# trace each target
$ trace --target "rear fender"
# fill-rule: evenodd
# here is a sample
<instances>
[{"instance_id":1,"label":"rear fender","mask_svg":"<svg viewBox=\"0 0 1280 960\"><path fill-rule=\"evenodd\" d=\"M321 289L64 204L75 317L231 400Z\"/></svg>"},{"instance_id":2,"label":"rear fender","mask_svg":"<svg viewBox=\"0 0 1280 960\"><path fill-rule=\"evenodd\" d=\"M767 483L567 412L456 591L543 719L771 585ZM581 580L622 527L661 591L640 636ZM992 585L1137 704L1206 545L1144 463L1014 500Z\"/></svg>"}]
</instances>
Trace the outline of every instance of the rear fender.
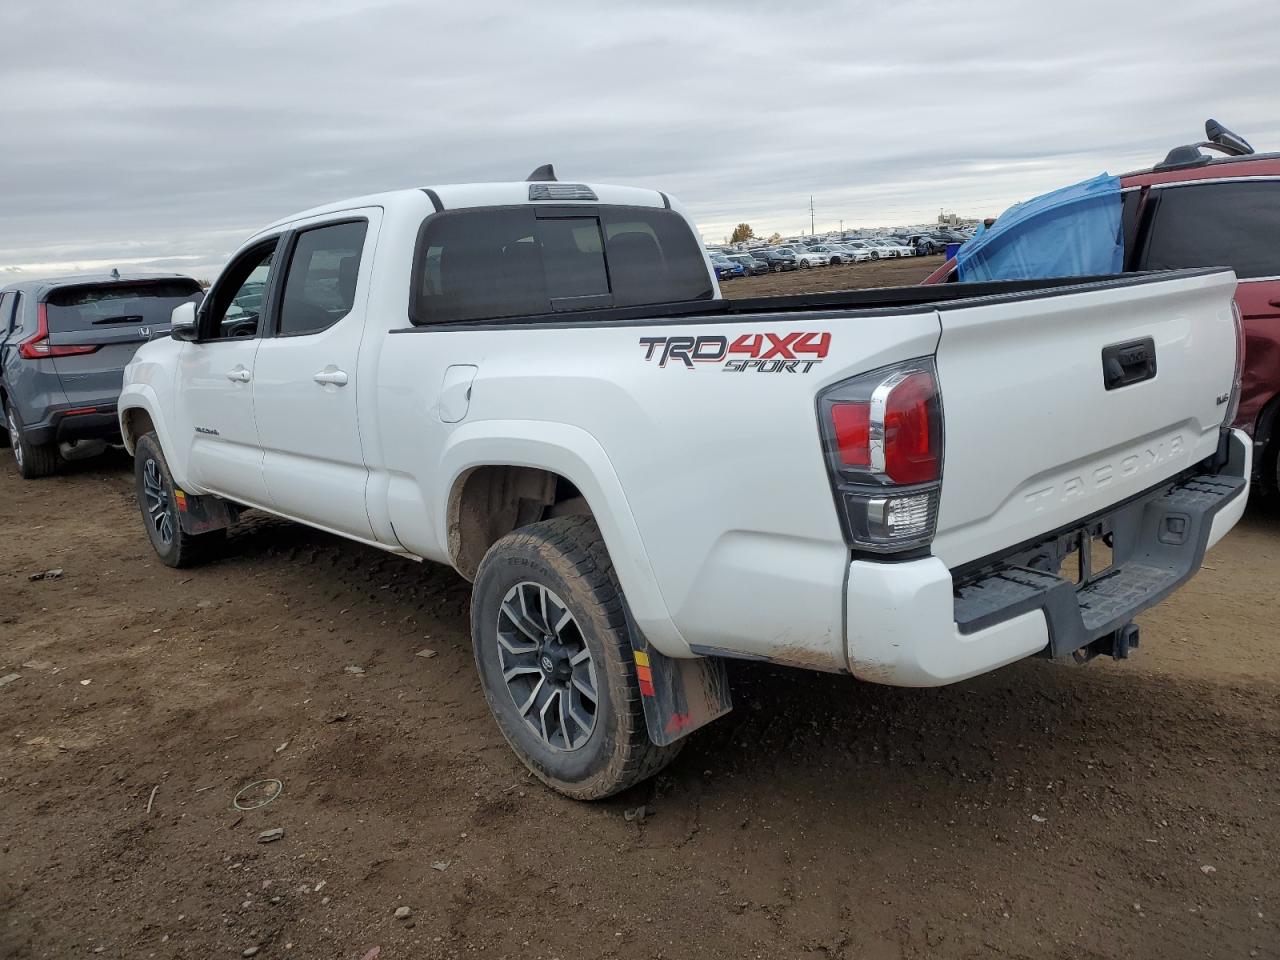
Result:
<instances>
[{"instance_id":1,"label":"rear fender","mask_svg":"<svg viewBox=\"0 0 1280 960\"><path fill-rule=\"evenodd\" d=\"M549 471L567 479L583 495L601 532L617 576L636 622L650 643L669 657L689 658L694 655L671 618L646 552L637 523L610 459L594 437L578 427L546 421L488 420L463 424L451 434L443 452L438 476L447 478L436 504L436 523L442 555L450 555L448 540L448 515L449 493L464 475L475 467L497 465L528 467Z\"/></svg>"}]
</instances>

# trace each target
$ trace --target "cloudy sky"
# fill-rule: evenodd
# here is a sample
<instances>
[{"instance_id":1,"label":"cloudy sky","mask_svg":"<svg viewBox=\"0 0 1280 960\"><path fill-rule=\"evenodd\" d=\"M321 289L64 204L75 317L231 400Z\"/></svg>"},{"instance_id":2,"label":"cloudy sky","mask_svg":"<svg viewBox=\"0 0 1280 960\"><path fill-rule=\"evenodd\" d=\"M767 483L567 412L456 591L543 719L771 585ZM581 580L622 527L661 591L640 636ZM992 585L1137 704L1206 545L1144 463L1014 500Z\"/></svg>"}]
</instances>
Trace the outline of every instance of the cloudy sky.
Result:
<instances>
[{"instance_id":1,"label":"cloudy sky","mask_svg":"<svg viewBox=\"0 0 1280 960\"><path fill-rule=\"evenodd\" d=\"M120 265L211 276L242 238L273 219L321 202L386 189L448 182L522 178L537 164L552 161L562 178L647 185L681 196L712 240L745 219L761 233L807 230L809 195L815 198L818 229L928 222L943 208L974 216L995 214L1016 200L1093 174L1150 164L1175 144L1199 139L1206 116L1216 117L1263 149L1280 149L1280 100L1275 73L1280 41L1280 3L1256 0L1190 4L1120 0L1050 4L1020 0L731 0L441 3L418 0L218 0L210 3L73 0L3 0L0 9L0 279Z\"/></svg>"}]
</instances>

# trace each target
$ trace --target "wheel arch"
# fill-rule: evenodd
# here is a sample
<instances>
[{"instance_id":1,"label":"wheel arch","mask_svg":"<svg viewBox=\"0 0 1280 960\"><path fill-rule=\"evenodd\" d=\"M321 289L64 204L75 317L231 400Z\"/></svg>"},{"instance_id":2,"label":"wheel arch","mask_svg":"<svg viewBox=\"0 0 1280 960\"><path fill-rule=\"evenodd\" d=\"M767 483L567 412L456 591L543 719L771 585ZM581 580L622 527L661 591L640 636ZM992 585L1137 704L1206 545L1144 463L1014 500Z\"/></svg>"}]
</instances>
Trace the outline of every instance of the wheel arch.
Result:
<instances>
[{"instance_id":1,"label":"wheel arch","mask_svg":"<svg viewBox=\"0 0 1280 960\"><path fill-rule=\"evenodd\" d=\"M568 425L537 421L482 421L457 430L445 450L440 476L446 478L436 523L451 564L466 578L473 578L480 559L495 541L515 529L551 517L578 513L590 515L598 525L633 617L652 643L669 656L690 657L691 651L671 619L621 483L605 451L590 433Z\"/></svg>"},{"instance_id":2,"label":"wheel arch","mask_svg":"<svg viewBox=\"0 0 1280 960\"><path fill-rule=\"evenodd\" d=\"M135 455L137 440L151 430L155 432L174 479L180 486L187 487L186 465L184 451L177 446L165 420L160 414L159 398L148 384L129 384L121 395L118 404L118 414L123 442L130 456Z\"/></svg>"},{"instance_id":3,"label":"wheel arch","mask_svg":"<svg viewBox=\"0 0 1280 960\"><path fill-rule=\"evenodd\" d=\"M1255 444L1254 472L1271 494L1280 493L1280 464L1275 463L1280 455L1280 393L1276 393L1264 404L1254 423L1253 439ZM1272 466L1271 475L1266 475Z\"/></svg>"},{"instance_id":4,"label":"wheel arch","mask_svg":"<svg viewBox=\"0 0 1280 960\"><path fill-rule=\"evenodd\" d=\"M139 406L125 408L120 413L121 431L125 447L131 455L135 453L138 440L147 433L155 430L154 419L146 408Z\"/></svg>"}]
</instances>

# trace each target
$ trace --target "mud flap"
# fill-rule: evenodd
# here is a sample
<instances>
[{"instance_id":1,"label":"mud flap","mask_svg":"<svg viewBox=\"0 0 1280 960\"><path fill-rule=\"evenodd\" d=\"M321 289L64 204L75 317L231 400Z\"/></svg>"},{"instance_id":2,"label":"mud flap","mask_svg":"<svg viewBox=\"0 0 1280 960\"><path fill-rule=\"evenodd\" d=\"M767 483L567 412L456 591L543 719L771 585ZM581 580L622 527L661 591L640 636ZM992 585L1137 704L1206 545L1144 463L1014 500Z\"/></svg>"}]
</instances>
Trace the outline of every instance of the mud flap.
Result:
<instances>
[{"instance_id":1,"label":"mud flap","mask_svg":"<svg viewBox=\"0 0 1280 960\"><path fill-rule=\"evenodd\" d=\"M635 662L649 737L658 747L669 744L729 712L732 704L725 664L722 658L675 659L667 657L649 645L624 603L624 610Z\"/></svg>"},{"instance_id":2,"label":"mud flap","mask_svg":"<svg viewBox=\"0 0 1280 960\"><path fill-rule=\"evenodd\" d=\"M174 497L178 509L180 525L184 532L194 535L228 527L236 520L239 512L236 507L219 497L190 495L175 486Z\"/></svg>"}]
</instances>

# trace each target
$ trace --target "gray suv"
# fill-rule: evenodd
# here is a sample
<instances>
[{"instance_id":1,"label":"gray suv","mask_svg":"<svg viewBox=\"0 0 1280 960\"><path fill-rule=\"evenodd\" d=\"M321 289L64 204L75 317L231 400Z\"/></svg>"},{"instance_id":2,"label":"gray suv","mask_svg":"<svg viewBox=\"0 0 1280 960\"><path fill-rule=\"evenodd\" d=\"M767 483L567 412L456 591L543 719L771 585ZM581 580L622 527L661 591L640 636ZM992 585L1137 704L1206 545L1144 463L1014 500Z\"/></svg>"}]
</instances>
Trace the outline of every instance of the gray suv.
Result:
<instances>
[{"instance_id":1,"label":"gray suv","mask_svg":"<svg viewBox=\"0 0 1280 960\"><path fill-rule=\"evenodd\" d=\"M182 302L199 302L203 295L198 281L181 275L125 275L111 274L16 282L0 289L0 400L7 429L0 434L11 445L21 476L28 479L52 474L60 462L60 444L89 440L121 442L116 409L124 368L140 344L169 332L171 310Z\"/></svg>"}]
</instances>

